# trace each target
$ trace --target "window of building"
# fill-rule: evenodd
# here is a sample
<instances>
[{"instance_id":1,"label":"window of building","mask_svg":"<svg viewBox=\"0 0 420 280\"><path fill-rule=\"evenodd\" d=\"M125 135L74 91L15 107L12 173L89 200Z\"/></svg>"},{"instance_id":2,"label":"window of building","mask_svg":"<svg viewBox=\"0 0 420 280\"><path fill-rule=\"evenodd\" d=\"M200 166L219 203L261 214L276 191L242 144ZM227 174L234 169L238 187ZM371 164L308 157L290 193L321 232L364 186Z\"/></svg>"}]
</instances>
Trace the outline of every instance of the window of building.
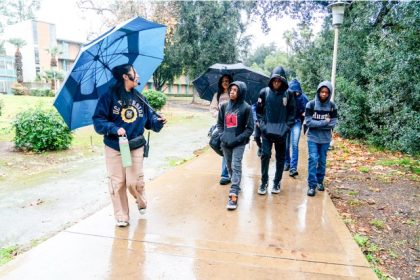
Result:
<instances>
[{"instance_id":1,"label":"window of building","mask_svg":"<svg viewBox=\"0 0 420 280\"><path fill-rule=\"evenodd\" d=\"M35 64L39 64L40 62L39 54L39 50L38 47L34 47L35 63Z\"/></svg>"},{"instance_id":2,"label":"window of building","mask_svg":"<svg viewBox=\"0 0 420 280\"><path fill-rule=\"evenodd\" d=\"M37 23L34 21L32 21L32 30L34 42L35 45L38 45L38 36Z\"/></svg>"}]
</instances>

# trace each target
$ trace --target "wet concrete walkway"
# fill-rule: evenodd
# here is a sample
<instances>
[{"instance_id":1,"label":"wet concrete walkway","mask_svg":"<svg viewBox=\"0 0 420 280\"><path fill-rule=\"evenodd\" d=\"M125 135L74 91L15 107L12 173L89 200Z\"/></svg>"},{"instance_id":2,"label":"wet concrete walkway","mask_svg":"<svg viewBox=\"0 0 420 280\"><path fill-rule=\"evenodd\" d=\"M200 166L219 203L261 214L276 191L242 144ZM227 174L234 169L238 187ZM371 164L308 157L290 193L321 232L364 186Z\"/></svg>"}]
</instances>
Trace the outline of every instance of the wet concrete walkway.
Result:
<instances>
[{"instance_id":1,"label":"wet concrete walkway","mask_svg":"<svg viewBox=\"0 0 420 280\"><path fill-rule=\"evenodd\" d=\"M281 194L260 196L256 191L259 182L260 166L254 146L247 147L244 159L243 182L237 211L229 211L225 209L229 187L218 185L221 160L215 153L209 152L188 163L177 167L151 181L147 186L149 205L146 215L139 215L131 198L131 225L127 228L115 228L111 205L55 236L0 268L0 279L295 279L377 279L337 212L327 193L319 193L313 198L306 197L306 138L301 141L300 172L296 180L284 173ZM273 165L269 171L273 178Z\"/></svg>"}]
</instances>

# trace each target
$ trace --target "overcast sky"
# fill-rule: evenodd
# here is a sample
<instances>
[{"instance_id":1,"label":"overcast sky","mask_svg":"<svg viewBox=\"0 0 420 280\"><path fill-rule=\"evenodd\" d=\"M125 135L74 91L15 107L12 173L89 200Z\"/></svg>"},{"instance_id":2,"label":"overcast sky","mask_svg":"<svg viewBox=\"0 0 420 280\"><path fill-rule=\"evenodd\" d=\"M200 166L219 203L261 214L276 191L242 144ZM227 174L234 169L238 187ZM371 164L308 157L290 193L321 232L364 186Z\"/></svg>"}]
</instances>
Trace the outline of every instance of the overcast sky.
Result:
<instances>
[{"instance_id":1,"label":"overcast sky","mask_svg":"<svg viewBox=\"0 0 420 280\"><path fill-rule=\"evenodd\" d=\"M83 18L82 14L78 9L76 5L76 0L41 0L41 8L37 14L37 20L53 23L56 25L57 37L61 39L65 39L82 42L86 42L87 35L90 30L94 30L100 28L100 23L92 18ZM280 20L274 19L269 20L271 29L270 33L266 35L262 33L259 23L252 23L249 27L247 33L254 35L252 49L255 49L259 45L263 44L267 45L271 42L275 42L278 48L285 51L286 47L283 38L283 32L295 28L297 22L288 18L284 18Z\"/></svg>"}]
</instances>

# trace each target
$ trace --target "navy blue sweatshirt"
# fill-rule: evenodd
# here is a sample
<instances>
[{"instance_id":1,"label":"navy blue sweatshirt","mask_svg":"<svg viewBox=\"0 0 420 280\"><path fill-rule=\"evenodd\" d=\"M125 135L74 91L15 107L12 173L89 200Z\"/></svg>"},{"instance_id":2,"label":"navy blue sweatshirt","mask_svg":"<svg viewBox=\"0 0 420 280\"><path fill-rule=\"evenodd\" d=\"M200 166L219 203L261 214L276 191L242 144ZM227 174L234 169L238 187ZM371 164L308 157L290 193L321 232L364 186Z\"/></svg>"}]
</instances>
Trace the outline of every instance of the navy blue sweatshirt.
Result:
<instances>
[{"instance_id":1,"label":"navy blue sweatshirt","mask_svg":"<svg viewBox=\"0 0 420 280\"><path fill-rule=\"evenodd\" d=\"M257 103L256 109L257 117L263 136L267 135L266 127L275 123L278 130L276 134L284 136L286 133L295 122L295 101L292 94L287 91L288 85L285 73L283 67L276 67L273 71L269 82L269 86L261 90ZM272 83L275 78L279 78L282 82L280 89L277 91L273 89Z\"/></svg>"},{"instance_id":2,"label":"navy blue sweatshirt","mask_svg":"<svg viewBox=\"0 0 420 280\"><path fill-rule=\"evenodd\" d=\"M289 89L288 89L293 95L295 99L296 110L295 119L296 122L303 122L305 109L308 102L309 101L307 97L303 92L301 88L301 86L298 80L297 79L293 79L289 84Z\"/></svg>"},{"instance_id":3,"label":"navy blue sweatshirt","mask_svg":"<svg viewBox=\"0 0 420 280\"><path fill-rule=\"evenodd\" d=\"M149 129L158 132L162 129L163 123L157 120L157 116L145 103L147 101L144 96L139 97L135 96L134 91L136 91L136 94L141 95L133 88L133 92L127 93L128 99L127 105L124 109L122 102L114 91L110 90L106 93L100 96L95 112L92 118L95 130L99 134L104 135L104 143L115 150L119 151L119 147L117 131L121 127L125 129L128 139L130 140L143 134L145 129Z\"/></svg>"}]
</instances>

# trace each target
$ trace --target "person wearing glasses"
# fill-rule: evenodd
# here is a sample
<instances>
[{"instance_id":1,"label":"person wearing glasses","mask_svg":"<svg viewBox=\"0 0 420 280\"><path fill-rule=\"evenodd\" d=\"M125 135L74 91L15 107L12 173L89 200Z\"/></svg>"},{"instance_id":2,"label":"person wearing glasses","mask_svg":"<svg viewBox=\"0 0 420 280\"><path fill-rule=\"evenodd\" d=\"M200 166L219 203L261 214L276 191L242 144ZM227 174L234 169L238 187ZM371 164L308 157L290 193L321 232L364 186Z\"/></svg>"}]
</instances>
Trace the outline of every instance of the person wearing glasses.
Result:
<instances>
[{"instance_id":1,"label":"person wearing glasses","mask_svg":"<svg viewBox=\"0 0 420 280\"><path fill-rule=\"evenodd\" d=\"M105 153L106 166L109 179L109 190L114 210L114 214L117 227L125 227L129 225L129 209L128 204L127 189L135 199L140 213L144 212L147 206L146 196L145 198L143 163L145 140L143 136L145 129L147 129L159 132L167 121L164 116L156 113L150 106L145 97L134 88L139 85L139 77L131 64L124 64L112 68L112 74L117 83L107 92L99 97L96 109L92 118L95 130L99 134L104 135ZM130 167L123 167L119 145L119 136L126 136L130 142L130 149L132 164Z\"/></svg>"}]
</instances>

